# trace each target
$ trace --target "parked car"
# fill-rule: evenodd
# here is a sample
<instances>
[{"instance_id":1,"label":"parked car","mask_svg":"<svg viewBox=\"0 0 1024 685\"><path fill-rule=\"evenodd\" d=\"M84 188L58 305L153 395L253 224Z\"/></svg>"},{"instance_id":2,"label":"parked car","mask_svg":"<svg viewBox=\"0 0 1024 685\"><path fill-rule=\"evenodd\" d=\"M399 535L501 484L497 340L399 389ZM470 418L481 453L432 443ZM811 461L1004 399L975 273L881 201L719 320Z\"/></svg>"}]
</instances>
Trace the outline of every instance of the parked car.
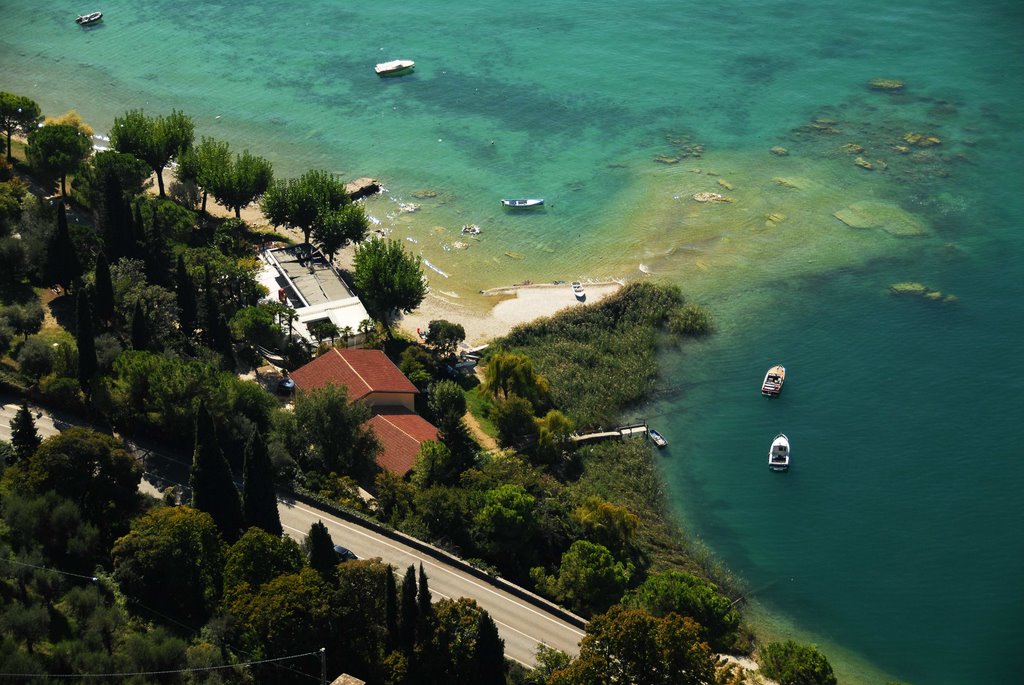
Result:
<instances>
[{"instance_id":1,"label":"parked car","mask_svg":"<svg viewBox=\"0 0 1024 685\"><path fill-rule=\"evenodd\" d=\"M358 560L358 558L352 551L347 548L340 545L335 545L334 550L340 561Z\"/></svg>"}]
</instances>

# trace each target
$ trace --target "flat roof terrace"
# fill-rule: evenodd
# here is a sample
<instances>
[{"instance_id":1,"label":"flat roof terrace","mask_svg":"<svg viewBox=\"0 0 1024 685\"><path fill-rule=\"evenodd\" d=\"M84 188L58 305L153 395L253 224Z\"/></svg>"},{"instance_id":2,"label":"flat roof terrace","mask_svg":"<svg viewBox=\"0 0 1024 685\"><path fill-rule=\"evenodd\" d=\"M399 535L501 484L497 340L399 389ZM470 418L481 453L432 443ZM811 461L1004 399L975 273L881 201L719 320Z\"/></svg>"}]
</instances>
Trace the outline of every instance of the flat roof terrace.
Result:
<instances>
[{"instance_id":1,"label":"flat roof terrace","mask_svg":"<svg viewBox=\"0 0 1024 685\"><path fill-rule=\"evenodd\" d=\"M315 251L309 259L302 247L287 247L270 250L270 254L282 273L286 276L293 289L292 293L299 298L296 308L308 307L355 297L354 293L349 289L333 266L327 262L321 253Z\"/></svg>"}]
</instances>

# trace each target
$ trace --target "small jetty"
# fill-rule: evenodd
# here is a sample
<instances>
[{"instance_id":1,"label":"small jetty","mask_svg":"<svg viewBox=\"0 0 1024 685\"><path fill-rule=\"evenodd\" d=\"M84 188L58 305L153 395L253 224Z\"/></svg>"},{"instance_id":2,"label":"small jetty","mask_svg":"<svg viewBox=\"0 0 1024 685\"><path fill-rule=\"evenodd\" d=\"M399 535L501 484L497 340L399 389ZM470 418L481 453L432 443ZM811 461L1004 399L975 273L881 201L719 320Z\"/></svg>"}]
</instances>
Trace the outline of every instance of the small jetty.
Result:
<instances>
[{"instance_id":1,"label":"small jetty","mask_svg":"<svg viewBox=\"0 0 1024 685\"><path fill-rule=\"evenodd\" d=\"M786 371L784 366L780 365L775 365L768 370L763 380L761 390L761 394L766 397L773 398L779 397L781 393L785 379Z\"/></svg>"},{"instance_id":2,"label":"small jetty","mask_svg":"<svg viewBox=\"0 0 1024 685\"><path fill-rule=\"evenodd\" d=\"M570 436L572 441L578 444L582 444L612 440L624 440L637 437L647 437L649 434L648 422L644 421L608 429L600 428L595 431L579 434L574 434Z\"/></svg>"}]
</instances>

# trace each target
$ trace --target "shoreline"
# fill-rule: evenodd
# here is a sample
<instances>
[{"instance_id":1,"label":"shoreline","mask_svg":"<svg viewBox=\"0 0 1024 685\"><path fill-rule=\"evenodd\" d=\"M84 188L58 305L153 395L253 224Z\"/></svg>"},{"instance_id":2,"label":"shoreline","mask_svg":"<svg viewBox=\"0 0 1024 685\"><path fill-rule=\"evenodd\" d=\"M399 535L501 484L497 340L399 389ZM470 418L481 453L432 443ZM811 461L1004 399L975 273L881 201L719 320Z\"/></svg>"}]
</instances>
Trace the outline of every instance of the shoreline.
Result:
<instances>
[{"instance_id":1,"label":"shoreline","mask_svg":"<svg viewBox=\"0 0 1024 685\"><path fill-rule=\"evenodd\" d=\"M558 313L570 307L598 302L615 293L624 285L625 281L620 279L606 279L592 282L584 282L586 289L586 300L580 301L575 297L569 284L539 283L528 282L507 286L500 286L480 291L478 297L466 298L432 288L418 308L398 320L399 328L417 340L419 330L426 330L431 320L446 319L462 325L466 332L466 344L473 346L483 344L509 333L515 326ZM286 235L298 243L302 243L303 233L296 229L272 226L255 203L241 210L241 219L254 229L272 231ZM235 218L233 211L219 204L210 196L207 200L207 214L219 218ZM349 245L338 253L335 260L339 266L351 270L355 246ZM177 179L171 166L164 170L166 191ZM154 173L146 193L155 196L159 193Z\"/></svg>"}]
</instances>

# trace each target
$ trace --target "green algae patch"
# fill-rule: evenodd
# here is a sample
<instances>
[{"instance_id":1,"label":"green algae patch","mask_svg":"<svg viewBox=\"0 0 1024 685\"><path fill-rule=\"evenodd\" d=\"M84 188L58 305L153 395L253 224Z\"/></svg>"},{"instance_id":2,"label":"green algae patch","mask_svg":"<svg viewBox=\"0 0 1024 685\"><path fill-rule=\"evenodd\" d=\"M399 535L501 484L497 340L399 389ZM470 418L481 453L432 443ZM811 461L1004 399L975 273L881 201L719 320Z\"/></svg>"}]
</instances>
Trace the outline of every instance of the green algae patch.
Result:
<instances>
[{"instance_id":1,"label":"green algae patch","mask_svg":"<svg viewBox=\"0 0 1024 685\"><path fill-rule=\"evenodd\" d=\"M889 287L889 292L894 295L905 296L912 296L935 302L952 303L958 300L957 296L944 293L938 290L933 289L922 283L908 281L904 282L893 283Z\"/></svg>"},{"instance_id":2,"label":"green algae patch","mask_svg":"<svg viewBox=\"0 0 1024 685\"><path fill-rule=\"evenodd\" d=\"M902 91L905 87L905 82L901 80L884 78L877 78L871 80L869 83L870 89L889 92L897 92Z\"/></svg>"},{"instance_id":3,"label":"green algae patch","mask_svg":"<svg viewBox=\"0 0 1024 685\"><path fill-rule=\"evenodd\" d=\"M923 222L915 216L896 206L886 203L871 201L859 201L833 213L833 216L849 227L860 229L879 229L897 237L911 237L925 235L927 230Z\"/></svg>"}]
</instances>

